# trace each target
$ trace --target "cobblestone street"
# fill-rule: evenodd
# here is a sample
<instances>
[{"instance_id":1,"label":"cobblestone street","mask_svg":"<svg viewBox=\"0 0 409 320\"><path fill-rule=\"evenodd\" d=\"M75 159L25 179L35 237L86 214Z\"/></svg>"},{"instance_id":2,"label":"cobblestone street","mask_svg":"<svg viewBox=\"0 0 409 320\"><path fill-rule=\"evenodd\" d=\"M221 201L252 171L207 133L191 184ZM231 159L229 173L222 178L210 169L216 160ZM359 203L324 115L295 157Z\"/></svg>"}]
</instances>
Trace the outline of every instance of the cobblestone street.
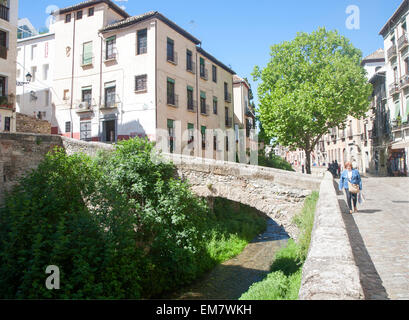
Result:
<instances>
[{"instance_id":1,"label":"cobblestone street","mask_svg":"<svg viewBox=\"0 0 409 320\"><path fill-rule=\"evenodd\" d=\"M358 205L359 213L355 213L353 216L349 215L344 194L339 193L338 196L344 219L353 251L354 257L360 271L361 282L364 290L365 298L370 300L385 299L409 299L409 178L363 178L363 192L366 200L362 205Z\"/></svg>"}]
</instances>

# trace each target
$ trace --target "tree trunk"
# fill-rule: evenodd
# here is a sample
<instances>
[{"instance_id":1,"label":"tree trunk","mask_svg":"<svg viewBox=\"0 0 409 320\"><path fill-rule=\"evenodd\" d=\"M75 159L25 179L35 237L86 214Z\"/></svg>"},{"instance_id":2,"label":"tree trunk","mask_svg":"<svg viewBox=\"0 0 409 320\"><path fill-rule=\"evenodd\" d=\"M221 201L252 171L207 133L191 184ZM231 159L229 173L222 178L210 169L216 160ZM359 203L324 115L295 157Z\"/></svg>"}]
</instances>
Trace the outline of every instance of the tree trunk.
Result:
<instances>
[{"instance_id":1,"label":"tree trunk","mask_svg":"<svg viewBox=\"0 0 409 320\"><path fill-rule=\"evenodd\" d=\"M311 173L311 151L307 150L305 150L306 157L305 161L305 165L306 173L310 175Z\"/></svg>"}]
</instances>

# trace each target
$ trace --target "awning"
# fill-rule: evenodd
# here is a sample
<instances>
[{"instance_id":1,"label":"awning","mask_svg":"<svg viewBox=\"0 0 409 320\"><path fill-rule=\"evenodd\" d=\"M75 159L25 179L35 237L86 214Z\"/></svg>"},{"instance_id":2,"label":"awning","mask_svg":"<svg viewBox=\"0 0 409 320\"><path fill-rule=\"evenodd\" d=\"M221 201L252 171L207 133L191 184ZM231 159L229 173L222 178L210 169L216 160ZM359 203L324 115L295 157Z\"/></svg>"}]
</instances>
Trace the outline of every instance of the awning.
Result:
<instances>
[{"instance_id":1,"label":"awning","mask_svg":"<svg viewBox=\"0 0 409 320\"><path fill-rule=\"evenodd\" d=\"M401 149L409 148L409 141L400 141L395 143L391 145L393 146L391 146L392 150L396 150Z\"/></svg>"}]
</instances>

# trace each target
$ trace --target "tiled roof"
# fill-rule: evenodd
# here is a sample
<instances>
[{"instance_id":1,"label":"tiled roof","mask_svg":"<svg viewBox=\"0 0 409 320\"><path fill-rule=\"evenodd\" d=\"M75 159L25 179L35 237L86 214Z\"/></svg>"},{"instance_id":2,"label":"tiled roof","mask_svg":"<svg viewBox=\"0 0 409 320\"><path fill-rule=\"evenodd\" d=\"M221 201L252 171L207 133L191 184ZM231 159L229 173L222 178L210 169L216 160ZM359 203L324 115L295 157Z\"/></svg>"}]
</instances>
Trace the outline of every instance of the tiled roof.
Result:
<instances>
[{"instance_id":1,"label":"tiled roof","mask_svg":"<svg viewBox=\"0 0 409 320\"><path fill-rule=\"evenodd\" d=\"M197 47L197 51L207 58L227 71L233 75L237 74L232 69L228 67L224 64L215 58L203 49L201 47Z\"/></svg>"},{"instance_id":2,"label":"tiled roof","mask_svg":"<svg viewBox=\"0 0 409 320\"><path fill-rule=\"evenodd\" d=\"M383 49L381 48L377 50L363 59L363 61L374 60L385 60L385 54Z\"/></svg>"},{"instance_id":3,"label":"tiled roof","mask_svg":"<svg viewBox=\"0 0 409 320\"><path fill-rule=\"evenodd\" d=\"M126 27L145 20L152 18L156 18L160 20L176 31L190 40L197 45L202 42L196 38L178 25L167 18L157 11L152 11L139 15L130 17L106 26L99 31L106 32Z\"/></svg>"},{"instance_id":4,"label":"tiled roof","mask_svg":"<svg viewBox=\"0 0 409 320\"><path fill-rule=\"evenodd\" d=\"M117 5L113 2L110 0L89 0L71 6L54 11L51 14L57 13L62 14L77 10L101 3L105 3L111 8L119 14L125 18L129 17L129 14L127 13Z\"/></svg>"}]
</instances>

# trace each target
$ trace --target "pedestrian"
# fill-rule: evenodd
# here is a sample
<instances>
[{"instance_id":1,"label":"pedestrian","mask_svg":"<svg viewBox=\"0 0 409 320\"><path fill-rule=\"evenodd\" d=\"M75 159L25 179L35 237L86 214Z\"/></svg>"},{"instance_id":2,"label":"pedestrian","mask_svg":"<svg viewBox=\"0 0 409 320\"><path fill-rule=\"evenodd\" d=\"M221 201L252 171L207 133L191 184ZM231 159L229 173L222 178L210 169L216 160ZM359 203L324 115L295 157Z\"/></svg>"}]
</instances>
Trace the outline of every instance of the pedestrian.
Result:
<instances>
[{"instance_id":1,"label":"pedestrian","mask_svg":"<svg viewBox=\"0 0 409 320\"><path fill-rule=\"evenodd\" d=\"M302 172L304 175L305 171L305 164L303 159L301 163L302 168Z\"/></svg>"},{"instance_id":2,"label":"pedestrian","mask_svg":"<svg viewBox=\"0 0 409 320\"><path fill-rule=\"evenodd\" d=\"M342 172L339 184L339 189L341 192L344 188L347 198L347 202L351 215L353 212L358 213L357 205L358 199L358 195L362 190L362 182L361 177L358 170L352 168L352 162L345 162L345 170Z\"/></svg>"},{"instance_id":3,"label":"pedestrian","mask_svg":"<svg viewBox=\"0 0 409 320\"><path fill-rule=\"evenodd\" d=\"M338 160L335 160L334 168L335 170L336 176L338 179L339 175L340 167L337 161Z\"/></svg>"}]
</instances>

